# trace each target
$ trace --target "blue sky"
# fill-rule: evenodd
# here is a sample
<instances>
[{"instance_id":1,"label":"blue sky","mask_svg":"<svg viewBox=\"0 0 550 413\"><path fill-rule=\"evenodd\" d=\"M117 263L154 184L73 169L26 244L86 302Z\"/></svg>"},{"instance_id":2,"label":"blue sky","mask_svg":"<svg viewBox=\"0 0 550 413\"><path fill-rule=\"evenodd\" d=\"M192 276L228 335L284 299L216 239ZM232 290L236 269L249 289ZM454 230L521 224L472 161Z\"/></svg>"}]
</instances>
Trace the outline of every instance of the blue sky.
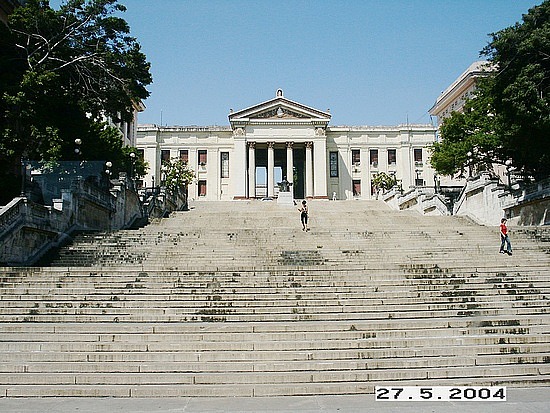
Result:
<instances>
[{"instance_id":1,"label":"blue sky","mask_svg":"<svg viewBox=\"0 0 550 413\"><path fill-rule=\"evenodd\" d=\"M440 93L448 86L474 61L479 59L479 51L491 40L488 34L520 22L523 14L543 0L275 0L120 0L128 9L123 15L151 64L154 82L149 88L151 95L145 102L147 108L139 117L139 122L173 125L228 125L227 115L231 109L239 110L273 98L277 89L282 88L287 98L321 110L331 109L331 125L395 125L403 123L430 123L428 111Z\"/></svg>"}]
</instances>

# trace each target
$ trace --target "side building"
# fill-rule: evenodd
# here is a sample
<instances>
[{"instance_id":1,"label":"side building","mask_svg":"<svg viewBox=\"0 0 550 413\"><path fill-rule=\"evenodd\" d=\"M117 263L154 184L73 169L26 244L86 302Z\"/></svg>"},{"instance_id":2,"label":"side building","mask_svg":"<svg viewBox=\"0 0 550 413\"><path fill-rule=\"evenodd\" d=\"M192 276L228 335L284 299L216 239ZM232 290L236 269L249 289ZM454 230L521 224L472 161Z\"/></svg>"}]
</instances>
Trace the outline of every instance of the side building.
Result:
<instances>
[{"instance_id":1,"label":"side building","mask_svg":"<svg viewBox=\"0 0 550 413\"><path fill-rule=\"evenodd\" d=\"M154 125L138 125L136 146L141 151L150 168L143 182L143 186L158 185L163 181L163 161L175 158L184 159L196 173L198 179L189 187L189 197L194 199L215 200L231 200L276 197L278 193L278 183L284 180L290 181L294 198L372 199L377 196L376 189L372 184L372 178L381 172L394 176L404 190L419 186L434 186L434 170L430 167L428 146L435 141L436 129L431 125L402 125L389 127L351 126L328 126L332 115L285 98L279 88L274 99L229 114L229 126L197 127L165 127Z\"/></svg>"}]
</instances>

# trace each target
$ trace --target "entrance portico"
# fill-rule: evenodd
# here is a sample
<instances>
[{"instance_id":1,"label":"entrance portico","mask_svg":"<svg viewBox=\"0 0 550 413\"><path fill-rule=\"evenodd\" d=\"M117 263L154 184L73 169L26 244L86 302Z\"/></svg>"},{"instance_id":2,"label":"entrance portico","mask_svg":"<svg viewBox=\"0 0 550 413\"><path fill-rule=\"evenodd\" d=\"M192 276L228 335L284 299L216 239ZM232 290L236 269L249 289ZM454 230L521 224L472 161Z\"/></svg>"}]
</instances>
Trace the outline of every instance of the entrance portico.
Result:
<instances>
[{"instance_id":1,"label":"entrance portico","mask_svg":"<svg viewBox=\"0 0 550 413\"><path fill-rule=\"evenodd\" d=\"M311 153L312 142L303 143L291 141L284 142L270 141L263 143L252 141L248 143L248 160L247 169L248 179L247 198L272 197L277 194L278 183L285 179L292 184L291 189L295 198L313 198L313 184L307 184L313 177L313 157ZM262 175L265 167L265 190L258 176Z\"/></svg>"},{"instance_id":2,"label":"entrance portico","mask_svg":"<svg viewBox=\"0 0 550 413\"><path fill-rule=\"evenodd\" d=\"M278 89L276 98L229 115L229 119L235 139L242 139L246 142L245 149L249 152L242 157L247 161L246 172L243 178L247 185L243 186L244 192L239 198L273 197L276 193L276 168L280 168L282 173L281 180L285 178L292 184L294 198L327 198L326 171L326 128L330 120L331 115L283 98L282 90ZM258 167L266 167L266 193L258 193L258 177L256 172Z\"/></svg>"}]
</instances>

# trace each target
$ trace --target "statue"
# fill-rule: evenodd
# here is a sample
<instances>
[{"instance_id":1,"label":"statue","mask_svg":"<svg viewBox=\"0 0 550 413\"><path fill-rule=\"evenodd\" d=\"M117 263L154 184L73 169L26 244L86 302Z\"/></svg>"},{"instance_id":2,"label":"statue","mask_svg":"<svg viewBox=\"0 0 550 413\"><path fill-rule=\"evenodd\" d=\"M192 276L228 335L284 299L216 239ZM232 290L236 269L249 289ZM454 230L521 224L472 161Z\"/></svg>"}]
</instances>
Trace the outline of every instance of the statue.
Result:
<instances>
[{"instance_id":1,"label":"statue","mask_svg":"<svg viewBox=\"0 0 550 413\"><path fill-rule=\"evenodd\" d=\"M279 191L282 192L290 192L290 187L292 184L285 178L287 177L283 177L283 180L277 184L279 187Z\"/></svg>"}]
</instances>

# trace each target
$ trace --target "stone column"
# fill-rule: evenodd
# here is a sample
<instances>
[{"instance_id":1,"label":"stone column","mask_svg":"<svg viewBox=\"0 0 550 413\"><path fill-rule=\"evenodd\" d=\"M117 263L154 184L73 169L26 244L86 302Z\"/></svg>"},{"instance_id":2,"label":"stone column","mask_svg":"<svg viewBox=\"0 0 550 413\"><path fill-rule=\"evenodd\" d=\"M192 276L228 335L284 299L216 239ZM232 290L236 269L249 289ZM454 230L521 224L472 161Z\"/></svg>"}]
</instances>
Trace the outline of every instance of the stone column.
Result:
<instances>
[{"instance_id":1,"label":"stone column","mask_svg":"<svg viewBox=\"0 0 550 413\"><path fill-rule=\"evenodd\" d=\"M255 175L255 142L248 142L249 150L248 159L249 157L248 166L248 198L255 198L256 194L255 191L256 186Z\"/></svg>"},{"instance_id":2,"label":"stone column","mask_svg":"<svg viewBox=\"0 0 550 413\"><path fill-rule=\"evenodd\" d=\"M320 138L316 138L313 144L314 173L313 194L316 199L327 199L327 154L326 141L324 129L318 127L315 134Z\"/></svg>"},{"instance_id":3,"label":"stone column","mask_svg":"<svg viewBox=\"0 0 550 413\"><path fill-rule=\"evenodd\" d=\"M370 153L368 148L363 147L360 149L361 167L360 177L361 181L361 199L368 199L372 198L371 192L370 165Z\"/></svg>"},{"instance_id":4,"label":"stone column","mask_svg":"<svg viewBox=\"0 0 550 413\"><path fill-rule=\"evenodd\" d=\"M306 150L306 187L305 195L308 199L313 196L313 161L312 152L313 142L305 142Z\"/></svg>"},{"instance_id":5,"label":"stone column","mask_svg":"<svg viewBox=\"0 0 550 413\"><path fill-rule=\"evenodd\" d=\"M291 142L286 142L287 154L286 177L287 181L293 184L293 143L295 142L289 141ZM293 186L291 186L291 192L293 192Z\"/></svg>"},{"instance_id":6,"label":"stone column","mask_svg":"<svg viewBox=\"0 0 550 413\"><path fill-rule=\"evenodd\" d=\"M274 146L275 142L267 142L268 147L267 162L268 160L267 173L267 197L274 197Z\"/></svg>"}]
</instances>

